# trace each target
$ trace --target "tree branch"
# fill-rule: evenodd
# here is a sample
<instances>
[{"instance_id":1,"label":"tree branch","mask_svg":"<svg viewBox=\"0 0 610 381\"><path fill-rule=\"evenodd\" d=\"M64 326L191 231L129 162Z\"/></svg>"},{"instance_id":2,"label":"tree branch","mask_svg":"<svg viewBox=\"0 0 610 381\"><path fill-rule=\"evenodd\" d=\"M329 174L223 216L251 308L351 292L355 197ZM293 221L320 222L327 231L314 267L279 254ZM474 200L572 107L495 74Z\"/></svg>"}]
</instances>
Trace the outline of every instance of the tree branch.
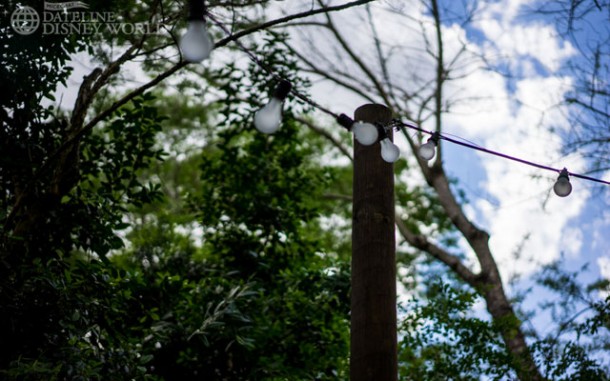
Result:
<instances>
[{"instance_id":1,"label":"tree branch","mask_svg":"<svg viewBox=\"0 0 610 381\"><path fill-rule=\"evenodd\" d=\"M327 27L333 34L335 38L340 45L343 49L350 57L353 61L362 71L371 82L386 105L390 106L392 103L390 98L380 82L379 82L374 74L352 49L347 42L340 33L332 21L331 17L327 14L325 14L328 23Z\"/></svg>"},{"instance_id":2,"label":"tree branch","mask_svg":"<svg viewBox=\"0 0 610 381\"><path fill-rule=\"evenodd\" d=\"M303 124L304 124L317 133L321 135L327 139L347 157L353 162L353 158L350 153L348 149L336 138L324 129L315 125L315 124L304 118L294 117L295 120Z\"/></svg>"},{"instance_id":3,"label":"tree branch","mask_svg":"<svg viewBox=\"0 0 610 381\"><path fill-rule=\"evenodd\" d=\"M266 22L256 26L231 35L223 40L227 40L227 43L231 41L236 40L245 36L261 30L267 29L276 25L285 23L297 19L312 16L317 14L334 12L351 8L357 6L369 3L376 0L360 0L336 6L327 7L327 5L317 9L303 12ZM220 46L217 43L216 46Z\"/></svg>"},{"instance_id":4,"label":"tree branch","mask_svg":"<svg viewBox=\"0 0 610 381\"><path fill-rule=\"evenodd\" d=\"M463 280L473 288L477 288L477 275L473 273L470 269L466 267L458 257L449 253L440 247L431 242L424 236L412 233L397 213L395 220L396 225L400 233L407 242L412 246L431 255L433 257L441 261L456 273Z\"/></svg>"},{"instance_id":5,"label":"tree branch","mask_svg":"<svg viewBox=\"0 0 610 381\"><path fill-rule=\"evenodd\" d=\"M365 8L367 12L368 20L372 33L377 56L378 62L381 69L382 76L385 83L388 88L388 97L392 98L394 105L399 105L394 96L392 82L390 79L387 64L387 58L384 56L378 32L374 22L373 17L370 6L368 4Z\"/></svg>"},{"instance_id":6,"label":"tree branch","mask_svg":"<svg viewBox=\"0 0 610 381\"><path fill-rule=\"evenodd\" d=\"M358 84L356 85L352 84L346 81L335 76L336 72L332 75L328 72L323 70L317 65L315 64L300 53L290 45L284 42L285 47L290 50L290 52L296 55L301 61L305 63L307 68L302 69L306 71L320 76L340 86L350 90L358 94L369 102L374 103L374 99L371 97L361 89L358 88L357 85L364 86L367 85L360 83L355 79L347 75L347 73L342 73L344 78L348 80L352 80Z\"/></svg>"}]
</instances>

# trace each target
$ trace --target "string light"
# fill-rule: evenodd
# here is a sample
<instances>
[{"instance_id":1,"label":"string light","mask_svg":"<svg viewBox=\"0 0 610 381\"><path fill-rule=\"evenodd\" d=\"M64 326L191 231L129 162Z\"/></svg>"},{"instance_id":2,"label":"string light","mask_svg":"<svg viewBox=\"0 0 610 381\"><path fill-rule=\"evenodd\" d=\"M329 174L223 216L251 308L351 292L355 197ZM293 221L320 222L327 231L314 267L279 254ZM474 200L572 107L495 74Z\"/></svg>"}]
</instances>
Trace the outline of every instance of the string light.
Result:
<instances>
[{"instance_id":1,"label":"string light","mask_svg":"<svg viewBox=\"0 0 610 381\"><path fill-rule=\"evenodd\" d=\"M254 118L254 124L257 130L266 134L272 134L279 130L282 116L282 109L283 103L292 88L291 83L283 79L277 86L273 95L267 105L255 113Z\"/></svg>"},{"instance_id":2,"label":"string light","mask_svg":"<svg viewBox=\"0 0 610 381\"><path fill-rule=\"evenodd\" d=\"M356 122L346 115L341 113L336 119L339 124L344 127L349 131L353 132L355 139L361 144L365 146L369 146L375 143L378 139L379 135L378 128L374 125L370 123L363 122L357 121Z\"/></svg>"},{"instance_id":3,"label":"string light","mask_svg":"<svg viewBox=\"0 0 610 381\"><path fill-rule=\"evenodd\" d=\"M382 138L380 142L382 159L389 163L395 162L401 153L399 149L388 137L385 128L409 128L431 136L426 143L419 147L418 154L423 160L429 160L434 157L438 143L441 139L452 143L531 166L558 173L559 176L554 186L555 193L561 197L566 197L572 192L572 186L569 180L569 176L600 183L610 186L610 182L584 175L568 172L566 168L560 170L484 148L480 146L451 138L440 133L427 131L417 126L405 123L397 119L393 120L388 126L381 126L378 132L377 126L370 123L356 122L343 113L339 115L322 106L304 94L290 87L290 83L269 68L239 41L234 41L239 48L250 57L253 62L274 77L281 81L279 86L284 86L283 91L276 90L272 99L279 99L280 111L282 102L290 93L318 110L335 118L339 125L354 133L355 138L360 144L367 145L373 144L379 139L379 131L382 132ZM255 114L255 125L259 131L266 133L274 133L279 127L279 121L277 121L277 128L258 128L257 123L257 115L271 105L267 106ZM230 37L230 31L221 23L208 13L208 18L217 25ZM276 118L272 126L276 126L275 121L282 118L273 111ZM277 110L277 105L273 105L272 109Z\"/></svg>"},{"instance_id":4,"label":"string light","mask_svg":"<svg viewBox=\"0 0 610 381\"><path fill-rule=\"evenodd\" d=\"M428 139L426 143L420 146L418 153L421 158L425 160L431 160L435 155L436 151L436 147L440 138L439 132L434 132L430 138Z\"/></svg>"},{"instance_id":5,"label":"string light","mask_svg":"<svg viewBox=\"0 0 610 381\"><path fill-rule=\"evenodd\" d=\"M610 182L581 174L573 173L568 173L567 169L565 168L561 170L505 154L495 151L487 149L477 145L454 139L444 135L438 134L438 138L452 143L483 152L527 165L542 169L559 173L562 179L560 189L565 191L569 186L569 190L563 197L570 195L572 187L569 183L569 176L575 177L590 181L601 183L606 185L610 185ZM404 127L416 130L433 136L436 132L431 132L410 124L405 123L399 120L394 120L392 123L394 127L400 128ZM565 183L567 179L568 184L566 187Z\"/></svg>"},{"instance_id":6,"label":"string light","mask_svg":"<svg viewBox=\"0 0 610 381\"><path fill-rule=\"evenodd\" d=\"M213 47L213 44L207 30L204 14L206 13L204 2L203 0L190 0L187 32L180 39L179 47L185 59L190 62L200 62L208 58Z\"/></svg>"},{"instance_id":7,"label":"string light","mask_svg":"<svg viewBox=\"0 0 610 381\"><path fill-rule=\"evenodd\" d=\"M563 168L560 173L556 182L554 185L553 189L556 195L560 197L565 197L570 194L572 190L572 186L569 180L569 174L566 168Z\"/></svg>"},{"instance_id":8,"label":"string light","mask_svg":"<svg viewBox=\"0 0 610 381\"><path fill-rule=\"evenodd\" d=\"M373 124L364 122L356 121L352 127L352 131L356 140L361 144L367 146L374 144L378 139L379 135L377 129Z\"/></svg>"},{"instance_id":9,"label":"string light","mask_svg":"<svg viewBox=\"0 0 610 381\"><path fill-rule=\"evenodd\" d=\"M399 159L400 155L400 151L399 147L394 144L390 139L384 127L380 128L383 137L380 142L381 150L381 156L383 160L389 163L393 163Z\"/></svg>"}]
</instances>

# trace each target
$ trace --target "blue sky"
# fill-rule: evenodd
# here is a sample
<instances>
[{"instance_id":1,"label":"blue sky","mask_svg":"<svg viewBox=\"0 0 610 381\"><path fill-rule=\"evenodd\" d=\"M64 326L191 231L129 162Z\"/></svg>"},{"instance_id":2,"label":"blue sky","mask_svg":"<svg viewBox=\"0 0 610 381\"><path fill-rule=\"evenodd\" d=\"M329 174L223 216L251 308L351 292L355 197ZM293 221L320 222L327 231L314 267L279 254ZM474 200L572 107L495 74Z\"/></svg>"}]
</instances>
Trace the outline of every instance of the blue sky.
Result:
<instances>
[{"instance_id":1,"label":"blue sky","mask_svg":"<svg viewBox=\"0 0 610 381\"><path fill-rule=\"evenodd\" d=\"M530 13L534 2L518 1L498 1L487 10L487 15L467 30L467 35L474 35L479 45L498 50L505 56L496 62L500 68L509 68L517 77L505 80L506 96L518 101L512 112L513 117L534 102L528 102L532 92L537 92L537 84L553 84L553 79L559 78L563 84L554 88L558 95L570 90L573 73L565 68L568 61L582 61L580 49L600 41L599 33L608 32L605 27L599 28L604 18L603 12L593 12L587 15L587 19L577 22L573 39L564 40L564 26L556 24L556 18ZM572 179L574 193L566 198L549 200L547 208L538 210L540 214L568 209L557 239L560 245L549 244L555 252L564 252L571 268L586 262L590 262L592 275L602 276L600 266L610 255L610 235L603 232L610 232L610 217L606 211L608 204L608 187L600 190L598 186L583 180ZM529 119L532 126L525 126L525 138L536 143L511 147L510 142L503 150L526 159L537 157L539 163L560 168L566 166L574 171L585 170L587 163L577 154L567 158L559 152L551 152L547 158L538 154L536 144L541 148L550 140L567 135L568 130L579 127L570 125L560 126L565 123L565 115L555 114L547 108L539 106L525 118L516 118L525 124ZM543 203L547 195L537 196L536 191L548 189L555 175L550 173L551 180L536 186L525 186L528 190L511 200L508 195L500 201L501 207L507 207L532 195L532 212L535 212L535 203ZM477 194L484 194L490 188L486 174L481 174L481 179L473 183L481 185L469 193L473 200L477 198ZM535 97L540 98L554 95L549 93L554 87L543 87ZM450 166L454 172L463 178L467 174L458 166ZM520 93L519 87L525 82L530 94ZM544 129L559 126L554 132L547 132L550 136L545 136ZM534 235L541 226L533 226L531 231ZM479 155L482 160L497 160ZM557 235L557 231L545 239L551 239ZM579 208L571 208L571 203L578 204ZM488 219L494 219L493 213L488 213ZM474 29L477 33L469 33L469 29ZM527 182L528 178L521 178L522 182ZM523 45L533 45L535 49ZM526 218L521 223L528 223Z\"/></svg>"},{"instance_id":2,"label":"blue sky","mask_svg":"<svg viewBox=\"0 0 610 381\"><path fill-rule=\"evenodd\" d=\"M562 150L565 137L575 128L566 117L572 110L560 104L565 94L573 90L576 80L571 72L565 69L569 60L580 60L580 49L590 43L591 31L580 30L572 41L564 39L554 18L529 13L534 2L523 0L501 0L483 3L469 25L459 23L459 17L443 24L446 63L465 48L452 73L464 76L447 84L444 93L449 101L455 101L450 112L444 118L444 132L454 134L487 148L556 168L567 167L571 172L584 173L588 163L580 153L565 155ZM464 208L476 223L491 233L491 248L498 262L505 282L516 274L526 280L542 266L564 257L567 269L575 270L585 263L590 263L587 278L591 281L602 276L610 279L610 194L608 186L601 187L580 179L572 179L573 191L569 197L559 198L552 191L557 174L445 143L445 165L466 193L471 203ZM435 36L429 12L417 1L385 0L372 5L373 20L386 50L395 49L389 64L389 74L395 86L413 86L413 77L428 78L434 75L434 64L421 48L426 41L434 47ZM334 16L345 34L354 37L350 41L362 58L374 68L374 47L367 38L366 14L361 7ZM363 99L321 81L315 81L312 90L313 98L335 111L348 113L363 103ZM312 33L311 38L332 61L333 46L325 47L323 38ZM408 161L413 155L405 141L398 137L396 141ZM459 16L463 11L460 1L444 1ZM591 27L600 26L600 15L593 13ZM409 181L423 181L414 172ZM514 253L521 245L521 256L516 258ZM595 175L610 180L609 173ZM434 126L424 124L424 128L431 130ZM469 254L468 246L463 243L464 251ZM490 66L500 70L489 70Z\"/></svg>"}]
</instances>

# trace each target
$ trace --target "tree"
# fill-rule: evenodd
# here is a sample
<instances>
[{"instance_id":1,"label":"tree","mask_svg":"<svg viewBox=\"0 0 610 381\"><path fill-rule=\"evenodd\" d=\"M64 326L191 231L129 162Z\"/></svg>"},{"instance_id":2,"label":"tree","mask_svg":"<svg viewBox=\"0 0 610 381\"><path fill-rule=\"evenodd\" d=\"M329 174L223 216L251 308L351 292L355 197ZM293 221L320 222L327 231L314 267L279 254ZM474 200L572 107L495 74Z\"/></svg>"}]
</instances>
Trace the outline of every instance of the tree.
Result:
<instances>
[{"instance_id":1,"label":"tree","mask_svg":"<svg viewBox=\"0 0 610 381\"><path fill-rule=\"evenodd\" d=\"M457 288L439 279L429 287L428 296L430 302L412 301L405 309L406 317L402 322L405 335L401 343L401 359L405 365L401 369L401 378L409 380L435 380L446 379L459 380L502 379L510 377L512 373L510 355L504 348L496 328L489 322L482 319L470 316L469 311L479 297L472 291Z\"/></svg>"},{"instance_id":2,"label":"tree","mask_svg":"<svg viewBox=\"0 0 610 381\"><path fill-rule=\"evenodd\" d=\"M306 151L298 149L297 126L286 126L282 134L271 141L257 134L244 133L243 125L234 121L215 136L219 144L205 150L198 171L175 159L166 168L184 167L179 171L187 176L200 175L196 186L188 186L194 180L171 182L174 170L154 171L164 178L164 185L182 196L178 200L181 207L170 213L166 204L158 203L134 212L133 230L128 236L133 246L114 259L131 277L129 319L122 319L125 329L135 331L132 340L143 345L143 355L150 358L147 373L167 379L193 379L208 378L231 379L335 379L344 373L347 344L347 290L349 273L331 259L315 255L320 249L314 220L317 189L324 181L325 175L308 168ZM175 232L177 227L200 224L204 230L199 249L191 239ZM328 273L327 268L336 266L338 270Z\"/></svg>"},{"instance_id":3,"label":"tree","mask_svg":"<svg viewBox=\"0 0 610 381\"><path fill-rule=\"evenodd\" d=\"M562 259L544 267L536 277L537 282L555 294L556 298L541 303L544 310L549 311L559 328L538 339L534 346L543 359L542 365L548 378L560 380L574 378L608 380L608 372L591 359L592 355L598 352L604 354L609 346L610 334L609 315L610 299L608 295L600 299L597 294L608 289L608 279L600 279L585 283L579 279L579 275L586 270L587 264L577 271L567 271Z\"/></svg>"},{"instance_id":4,"label":"tree","mask_svg":"<svg viewBox=\"0 0 610 381\"><path fill-rule=\"evenodd\" d=\"M543 2L532 7L531 11L536 14L540 14L554 18L563 37L578 49L578 53L566 66L568 71L577 79L573 91L567 93L563 101L571 107L570 118L573 128L568 134L566 153L578 152L588 159L591 173L603 173L609 169L607 158L610 153L608 149L610 122L610 90L608 86L607 79L610 74L610 52L608 48L610 35L606 27L610 6L609 1L595 1L587 2L572 0L567 1ZM583 34L586 35L585 43L581 42Z\"/></svg>"},{"instance_id":5,"label":"tree","mask_svg":"<svg viewBox=\"0 0 610 381\"><path fill-rule=\"evenodd\" d=\"M205 166L205 189L211 192L225 184L224 199L202 198L208 204L192 208L184 221L194 221L194 215L210 223L219 224L206 247L198 250L170 230L177 224L149 211L162 202L162 186L149 171L166 157L157 140L160 133L171 133L149 90L179 70L186 70L186 62L158 63L156 54L173 54L173 40L152 35L28 36L17 35L3 18L2 44L11 48L2 53L2 84L13 97L2 97L2 151L11 153L2 157L2 218L1 283L2 341L19 344L3 348L0 368L5 376L17 379L95 379L170 378L177 374L193 378L193 372L209 372L208 377L268 378L305 377L332 379L341 374L346 349L345 271L316 256L317 241L303 228L317 210L302 197L312 196L320 178L301 167L306 153L295 148L294 129L267 151L270 159L275 155L278 165L271 171L267 161L250 162L241 157L244 150L270 148L260 136L249 143L230 142L242 127L230 102L225 102L228 128L219 140L227 142L226 150L211 152L213 166ZM83 78L74 108L66 111L42 104L71 73L66 64L73 53L86 51L102 65ZM157 2L152 9L141 3L90 4L97 11L114 11L127 19L134 13L173 24L183 13L179 4ZM145 57L142 67L154 76L147 83L117 96L116 89L123 83L116 78L125 63ZM237 215L223 208L230 204L229 195L244 191L240 182L224 183L235 167L245 175L259 174L262 187L246 193ZM123 243L118 232L131 227L132 247L121 254ZM128 224L123 221L138 211L156 223ZM209 82L221 81L221 74L244 75L233 66L231 72L205 74ZM272 224L263 226L270 240L261 242L258 215ZM240 223L226 224L224 211L253 230L244 232ZM238 167L219 165L228 158L239 158ZM240 37L232 36L216 42L217 49ZM241 32L244 36L266 27L257 25ZM246 308L261 312L252 317L239 311ZM250 201L255 197L271 201L252 206ZM207 364L196 361L201 354L210 354ZM137 233L149 232L145 240L139 241ZM94 49L105 36L109 39L98 50ZM183 90L192 88L192 82L180 84ZM149 266L158 258L154 273ZM261 101L252 94L254 105ZM42 11L42 1L34 7Z\"/></svg>"},{"instance_id":6,"label":"tree","mask_svg":"<svg viewBox=\"0 0 610 381\"><path fill-rule=\"evenodd\" d=\"M396 16L413 40L422 44L403 45L382 39L383 33L368 4L366 13L352 14L353 19L329 14L322 15L314 21L299 24L300 41L291 43L289 47L300 59L302 70L326 81L346 92L372 103L381 103L391 108L396 116L410 120L419 125L430 124L436 132L443 133L445 116L456 103L464 101L446 90L453 81L468 76L480 57L469 49L468 42L458 36L450 51L447 46L448 32L452 24L465 25L476 17L477 3L457 5L433 0L410 3L408 7L401 4L390 5L386 12ZM490 235L465 213L459 190L454 186L445 169L443 147L439 145L435 159L430 164L417 156L417 148L424 142L422 134L414 136L403 130L406 139L416 160L409 160L409 165L398 167L397 176L415 176L415 166L428 187L424 191L433 193L431 202L409 208L420 189L405 182L399 186L413 193L398 203L397 228L407 244L437 260L484 299L495 330L501 334L503 344L510 355L510 366L520 380L543 380L536 356L526 341L526 334L521 319L504 287L496 261L489 243ZM476 256L476 271L467 265L467 261L450 246L442 242L448 220L461 238L468 242L469 250ZM428 219L421 219L421 205L436 206L429 213ZM350 30L358 30L362 38L356 43L350 36ZM419 6L423 15L418 19L409 11ZM335 138L333 142L342 153L346 151ZM330 3L318 0L321 6ZM455 234L448 235L455 241Z\"/></svg>"}]
</instances>

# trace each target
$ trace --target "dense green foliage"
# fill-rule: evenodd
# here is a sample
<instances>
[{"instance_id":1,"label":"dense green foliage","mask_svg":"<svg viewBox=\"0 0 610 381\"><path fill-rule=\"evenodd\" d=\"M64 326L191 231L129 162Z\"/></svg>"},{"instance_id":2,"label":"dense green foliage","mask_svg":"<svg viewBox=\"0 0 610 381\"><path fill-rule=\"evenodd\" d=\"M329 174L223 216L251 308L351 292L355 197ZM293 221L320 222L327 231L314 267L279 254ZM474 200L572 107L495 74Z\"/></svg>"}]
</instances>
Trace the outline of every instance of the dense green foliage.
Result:
<instances>
[{"instance_id":1,"label":"dense green foliage","mask_svg":"<svg viewBox=\"0 0 610 381\"><path fill-rule=\"evenodd\" d=\"M404 311L406 316L402 323L405 334L401 343L401 378L407 380L477 380L484 376L494 379L511 376L510 359L503 349L500 338L491 323L472 316L469 312L477 298L474 293L454 288L447 283L438 281L430 287L429 293L430 302L424 303L414 300L409 303L410 308Z\"/></svg>"},{"instance_id":2,"label":"dense green foliage","mask_svg":"<svg viewBox=\"0 0 610 381\"><path fill-rule=\"evenodd\" d=\"M163 97L164 104L148 93L129 102L87 135L65 157L54 153L71 134L69 117L40 101L51 98L58 83L64 83L71 70L66 64L70 54L92 46L70 37L29 38L4 32L2 44L12 48L2 54L2 115L2 206L4 225L2 244L0 342L14 344L2 346L0 373L4 378L29 380L78 379L244 379L334 379L345 377L348 345L348 302L349 275L346 266L325 253L318 237L318 199L329 174L308 164L313 151L301 148L298 127L288 120L281 134L270 139L250 132L250 111L236 119L234 99L237 90L225 86L226 99L218 110L227 117L219 134L211 123L196 126L213 131L207 134L213 145L179 156L180 144L164 145L160 138L186 128L177 121L173 97ZM214 114L214 108L177 103L184 116L198 112ZM252 109L259 106L260 98L251 92ZM110 99L99 99L94 107L103 108ZM183 231L197 225L197 237ZM63 160L69 165L54 168L55 161ZM26 205L21 209L14 208L16 201ZM189 124L185 137L194 132ZM225 73L216 73L220 82Z\"/></svg>"}]
</instances>

